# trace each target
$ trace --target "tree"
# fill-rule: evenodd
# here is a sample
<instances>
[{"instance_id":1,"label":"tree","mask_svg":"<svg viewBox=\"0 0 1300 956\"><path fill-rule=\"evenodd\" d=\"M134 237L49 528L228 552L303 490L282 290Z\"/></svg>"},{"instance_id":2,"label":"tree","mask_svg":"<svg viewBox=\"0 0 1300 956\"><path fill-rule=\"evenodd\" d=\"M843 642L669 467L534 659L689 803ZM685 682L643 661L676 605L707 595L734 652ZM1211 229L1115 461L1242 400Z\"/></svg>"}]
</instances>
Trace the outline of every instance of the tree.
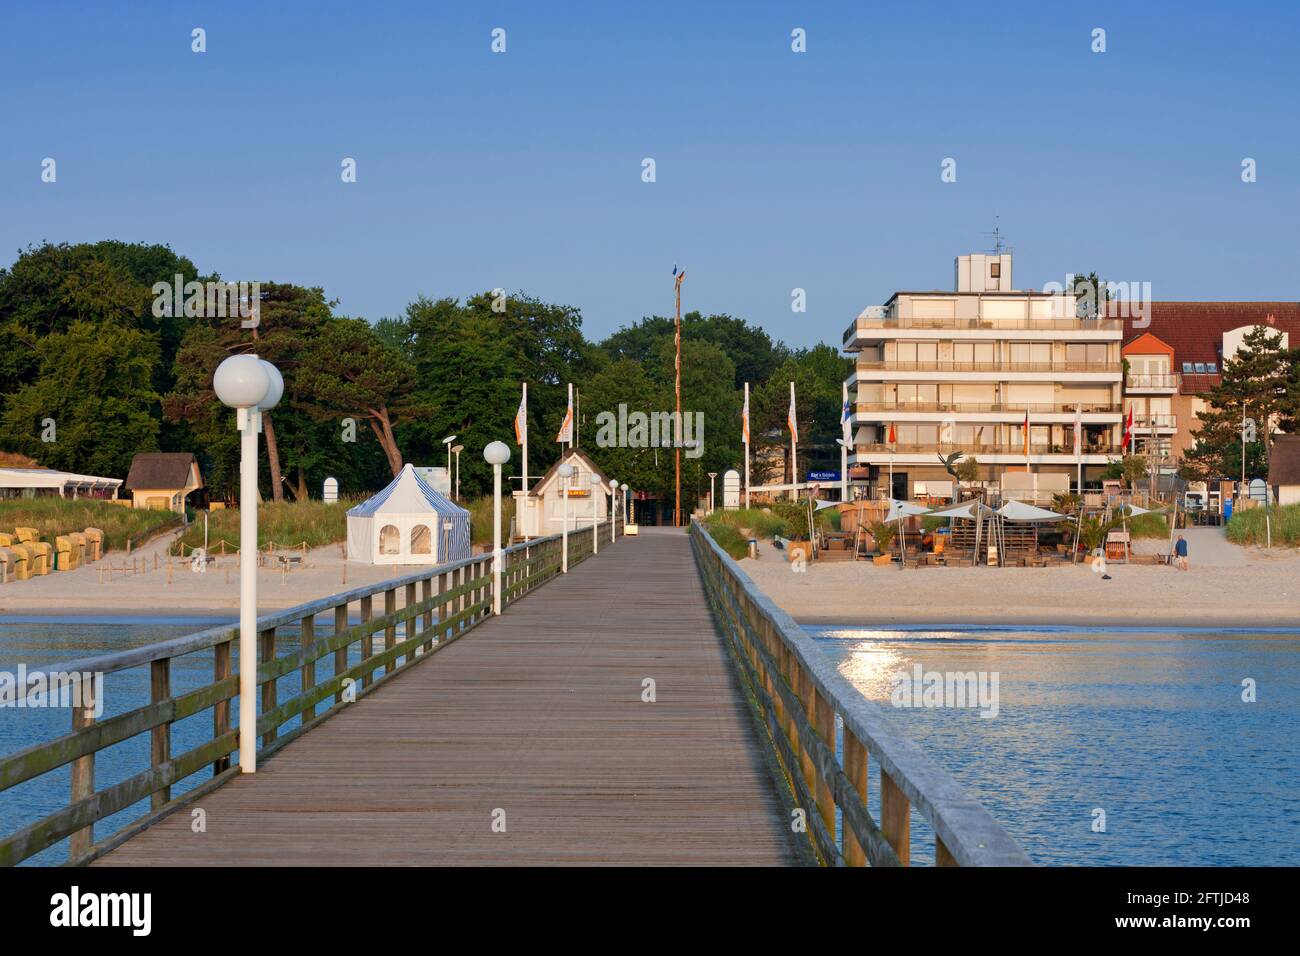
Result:
<instances>
[{"instance_id":1,"label":"tree","mask_svg":"<svg viewBox=\"0 0 1300 956\"><path fill-rule=\"evenodd\" d=\"M309 399L312 412L320 421L332 421L344 416L359 418L369 424L385 454L393 475L400 473L404 461L394 433L398 421L430 410L414 396L416 378L414 366L399 352L383 342L372 327L362 319L337 318L328 322L304 353L297 380L303 395Z\"/></svg>"},{"instance_id":2,"label":"tree","mask_svg":"<svg viewBox=\"0 0 1300 956\"><path fill-rule=\"evenodd\" d=\"M1184 455L1182 474L1198 480L1241 476L1243 439L1245 447L1245 471L1247 476L1267 473L1273 431L1277 427L1295 423L1297 409L1300 405L1300 388L1296 384L1295 354L1282 347L1280 334L1266 326L1258 326L1245 335L1236 354L1224 362L1220 382L1209 392L1198 395L1207 405L1198 415L1200 426L1195 435L1197 444Z\"/></svg>"},{"instance_id":3,"label":"tree","mask_svg":"<svg viewBox=\"0 0 1300 956\"><path fill-rule=\"evenodd\" d=\"M9 398L3 417L4 441L10 449L34 457L47 467L111 476L125 475L136 452L156 450L159 424L154 411L158 398L150 380L159 355L155 337L141 331L104 322L77 320L64 330L46 335L38 341L34 355L38 367L32 379Z\"/></svg>"},{"instance_id":4,"label":"tree","mask_svg":"<svg viewBox=\"0 0 1300 956\"><path fill-rule=\"evenodd\" d=\"M1112 459L1103 471L1103 477L1111 479L1121 479L1132 487L1136 486L1136 483L1148 475L1148 463L1145 456L1129 454L1117 459Z\"/></svg>"},{"instance_id":5,"label":"tree","mask_svg":"<svg viewBox=\"0 0 1300 956\"><path fill-rule=\"evenodd\" d=\"M1066 288L1065 292L1073 292L1076 296L1076 317L1090 319L1096 318L1100 314L1104 315L1110 298L1109 286L1095 272L1075 273Z\"/></svg>"}]
</instances>

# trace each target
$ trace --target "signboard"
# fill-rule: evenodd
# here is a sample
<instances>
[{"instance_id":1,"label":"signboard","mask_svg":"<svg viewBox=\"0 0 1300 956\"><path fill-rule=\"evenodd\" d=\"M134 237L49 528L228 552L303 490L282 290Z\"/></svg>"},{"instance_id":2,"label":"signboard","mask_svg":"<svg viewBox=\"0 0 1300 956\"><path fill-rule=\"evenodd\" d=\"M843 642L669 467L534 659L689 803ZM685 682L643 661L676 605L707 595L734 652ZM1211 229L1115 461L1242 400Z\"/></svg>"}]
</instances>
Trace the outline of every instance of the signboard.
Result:
<instances>
[{"instance_id":1,"label":"signboard","mask_svg":"<svg viewBox=\"0 0 1300 956\"><path fill-rule=\"evenodd\" d=\"M1257 478L1250 480L1248 487L1248 497L1253 500L1263 501L1267 500L1267 486L1264 479Z\"/></svg>"},{"instance_id":2,"label":"signboard","mask_svg":"<svg viewBox=\"0 0 1300 956\"><path fill-rule=\"evenodd\" d=\"M839 470L816 470L808 472L808 480L813 481L835 482L840 480L841 474Z\"/></svg>"},{"instance_id":3,"label":"signboard","mask_svg":"<svg viewBox=\"0 0 1300 956\"><path fill-rule=\"evenodd\" d=\"M338 501L338 483L336 479L332 477L327 477L324 482L323 487L323 501L327 503L333 503Z\"/></svg>"},{"instance_id":4,"label":"signboard","mask_svg":"<svg viewBox=\"0 0 1300 956\"><path fill-rule=\"evenodd\" d=\"M734 468L723 473L723 504L724 510L737 510L740 504L741 496L741 477Z\"/></svg>"}]
</instances>

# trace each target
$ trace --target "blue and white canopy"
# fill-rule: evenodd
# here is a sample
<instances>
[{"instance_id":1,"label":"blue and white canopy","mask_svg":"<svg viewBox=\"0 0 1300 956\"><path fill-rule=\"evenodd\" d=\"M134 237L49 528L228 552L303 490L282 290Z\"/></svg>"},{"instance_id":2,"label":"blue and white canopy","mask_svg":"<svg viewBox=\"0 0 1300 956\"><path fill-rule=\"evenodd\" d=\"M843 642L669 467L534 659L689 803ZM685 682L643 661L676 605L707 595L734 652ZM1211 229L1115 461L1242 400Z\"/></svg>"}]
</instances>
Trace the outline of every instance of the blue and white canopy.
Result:
<instances>
[{"instance_id":1,"label":"blue and white canopy","mask_svg":"<svg viewBox=\"0 0 1300 956\"><path fill-rule=\"evenodd\" d=\"M378 564L437 564L470 557L470 526L469 513L432 488L412 465L407 463L388 486L366 501L347 511L348 559Z\"/></svg>"}]
</instances>

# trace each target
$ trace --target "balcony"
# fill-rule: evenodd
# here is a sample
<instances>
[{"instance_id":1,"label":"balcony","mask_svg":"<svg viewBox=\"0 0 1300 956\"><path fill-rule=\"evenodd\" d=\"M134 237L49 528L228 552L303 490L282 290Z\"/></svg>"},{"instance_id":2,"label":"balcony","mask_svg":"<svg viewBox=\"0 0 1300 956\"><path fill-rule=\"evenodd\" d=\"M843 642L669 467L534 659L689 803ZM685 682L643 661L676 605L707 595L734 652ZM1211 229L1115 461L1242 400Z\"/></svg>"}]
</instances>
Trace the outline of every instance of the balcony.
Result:
<instances>
[{"instance_id":1,"label":"balcony","mask_svg":"<svg viewBox=\"0 0 1300 956\"><path fill-rule=\"evenodd\" d=\"M1024 444L1019 442L1008 444L964 444L935 442L920 444L856 444L855 453L860 456L866 455L911 454L945 455L958 451L977 458L982 455L1024 455ZM1072 442L1052 444L1031 444L1029 451L1030 456L1047 455L1074 455ZM1106 444L1092 444L1083 446L1081 455L1122 455L1121 446Z\"/></svg>"},{"instance_id":2,"label":"balcony","mask_svg":"<svg viewBox=\"0 0 1300 956\"><path fill-rule=\"evenodd\" d=\"M1162 413L1144 414L1134 411L1133 429L1135 433L1149 432L1153 429L1157 431L1177 431L1177 414Z\"/></svg>"},{"instance_id":3,"label":"balcony","mask_svg":"<svg viewBox=\"0 0 1300 956\"><path fill-rule=\"evenodd\" d=\"M1047 373L1067 372L1116 374L1123 371L1122 363L1114 362L1089 363L1085 362L943 362L858 361L855 366L856 371L940 372L1014 372Z\"/></svg>"},{"instance_id":4,"label":"balcony","mask_svg":"<svg viewBox=\"0 0 1300 956\"><path fill-rule=\"evenodd\" d=\"M1074 414L1077 405L1053 403L1029 404L1022 403L912 402L858 402L855 409L859 414L912 412L931 413L985 413L1046 414ZM1083 404L1078 407L1082 414L1103 414L1119 416L1124 413L1120 406L1105 404Z\"/></svg>"},{"instance_id":5,"label":"balcony","mask_svg":"<svg viewBox=\"0 0 1300 956\"><path fill-rule=\"evenodd\" d=\"M1167 393L1175 391L1179 384L1179 376L1175 374L1153 374L1129 372L1125 378L1126 391L1133 392L1162 392Z\"/></svg>"},{"instance_id":6,"label":"balcony","mask_svg":"<svg viewBox=\"0 0 1300 956\"><path fill-rule=\"evenodd\" d=\"M1123 319L1045 318L1021 318L891 317L881 318L859 317L845 331L843 340L846 347L865 332L876 330L902 330L906 329L939 330L1025 331L1029 330L1050 331L1123 332Z\"/></svg>"}]
</instances>

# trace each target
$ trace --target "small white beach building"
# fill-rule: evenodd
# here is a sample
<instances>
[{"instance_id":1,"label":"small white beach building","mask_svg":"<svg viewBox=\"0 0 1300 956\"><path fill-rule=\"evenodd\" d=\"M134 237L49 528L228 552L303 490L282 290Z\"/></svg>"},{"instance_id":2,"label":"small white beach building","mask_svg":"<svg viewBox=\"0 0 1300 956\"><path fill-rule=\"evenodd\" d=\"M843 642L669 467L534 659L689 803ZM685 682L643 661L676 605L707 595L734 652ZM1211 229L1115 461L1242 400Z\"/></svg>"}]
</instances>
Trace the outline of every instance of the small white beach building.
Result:
<instances>
[{"instance_id":1,"label":"small white beach building","mask_svg":"<svg viewBox=\"0 0 1300 956\"><path fill-rule=\"evenodd\" d=\"M469 513L432 488L412 465L406 464L389 485L368 500L347 511L347 560L376 564L438 564L470 557L471 546Z\"/></svg>"},{"instance_id":2,"label":"small white beach building","mask_svg":"<svg viewBox=\"0 0 1300 956\"><path fill-rule=\"evenodd\" d=\"M590 457L579 449L565 451L554 465L540 477L526 495L516 492L515 536L537 537L562 533L564 511L559 466L567 462L575 470L567 486L569 532L591 527L593 505L597 521L605 521L608 515L609 480ZM594 473L600 482L594 487L590 479Z\"/></svg>"}]
</instances>

